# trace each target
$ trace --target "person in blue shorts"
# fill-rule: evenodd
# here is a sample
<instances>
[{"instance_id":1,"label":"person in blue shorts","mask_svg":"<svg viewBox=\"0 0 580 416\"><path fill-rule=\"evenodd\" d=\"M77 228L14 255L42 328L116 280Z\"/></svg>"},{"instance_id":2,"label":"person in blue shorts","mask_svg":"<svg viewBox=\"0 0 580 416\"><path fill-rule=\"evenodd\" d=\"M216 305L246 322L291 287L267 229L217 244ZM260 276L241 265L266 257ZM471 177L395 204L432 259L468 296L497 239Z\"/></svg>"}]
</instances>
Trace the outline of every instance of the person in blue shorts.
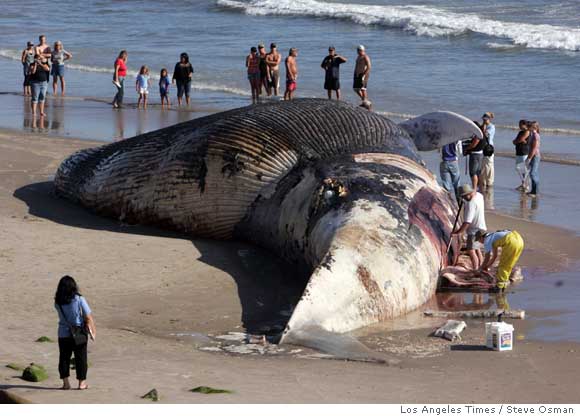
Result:
<instances>
[{"instance_id":1,"label":"person in blue shorts","mask_svg":"<svg viewBox=\"0 0 580 416\"><path fill-rule=\"evenodd\" d=\"M51 74L53 78L53 84L52 82L53 91L53 95L56 95L57 88L59 78L61 83L61 95L64 96L65 94L65 81L64 77L65 69L65 61L66 61L72 58L72 54L63 49L62 41L58 41L54 43L54 48L51 53L51 57L52 67Z\"/></svg>"}]
</instances>

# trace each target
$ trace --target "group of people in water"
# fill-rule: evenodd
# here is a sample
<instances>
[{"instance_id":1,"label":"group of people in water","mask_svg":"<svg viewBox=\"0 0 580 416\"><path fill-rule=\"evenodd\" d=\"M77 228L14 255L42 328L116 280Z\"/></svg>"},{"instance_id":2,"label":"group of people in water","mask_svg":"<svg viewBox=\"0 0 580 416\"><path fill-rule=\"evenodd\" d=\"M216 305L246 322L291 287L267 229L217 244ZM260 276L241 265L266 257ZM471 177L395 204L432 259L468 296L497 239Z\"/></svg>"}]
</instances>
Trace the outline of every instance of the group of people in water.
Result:
<instances>
[{"instance_id":1,"label":"group of people in water","mask_svg":"<svg viewBox=\"0 0 580 416\"><path fill-rule=\"evenodd\" d=\"M265 45L252 46L246 60L247 75L250 85L253 103L258 103L264 91L268 97L278 95L280 76L280 69L282 58L275 43L270 43L270 52L266 52ZM325 71L324 88L327 92L329 100L335 94L337 100L340 100L340 65L347 63L347 58L336 53L335 46L329 46L328 54L321 63L321 68ZM362 44L357 47L357 55L354 73L353 89L362 100L362 105L366 107L370 105L368 99L367 86L371 68L371 60ZM286 82L283 100L292 100L297 87L298 73L298 49L294 47L289 49L288 55L285 59Z\"/></svg>"},{"instance_id":2,"label":"group of people in water","mask_svg":"<svg viewBox=\"0 0 580 416\"><path fill-rule=\"evenodd\" d=\"M61 95L65 96L66 85L64 76L65 72L65 61L72 59L72 54L65 50L61 41L56 41L52 49L47 42L46 36L42 35L39 38L39 43L35 46L31 41L27 42L26 48L22 51L21 58L24 78L23 85L23 95L31 97L31 105L33 117L36 117L37 111L41 117L45 117L44 108L48 88L48 84L51 74L53 78L53 95L57 94L58 81L60 80L61 88Z\"/></svg>"},{"instance_id":3,"label":"group of people in water","mask_svg":"<svg viewBox=\"0 0 580 416\"><path fill-rule=\"evenodd\" d=\"M32 116L36 119L37 113L41 118L45 116L44 110L50 77L52 76L53 95L57 95L58 81L61 85L61 96L65 95L66 88L65 75L65 62L72 59L73 55L64 49L61 41L56 41L51 49L45 35L40 35L38 46L28 41L26 47L21 54L21 61L23 68L23 95L31 97ZM191 81L194 70L187 53L181 53L179 61L175 65L171 81L166 67L161 69L158 82L161 105L163 109L170 106L169 89L172 84L176 84L178 105L182 104L184 95L186 104L190 104ZM120 108L123 104L125 81L128 74L127 65L128 52L122 49L114 63L113 82L117 90L112 102L113 108ZM142 65L136 78L135 87L138 97L138 108L147 108L150 85L151 85L149 69L146 65Z\"/></svg>"},{"instance_id":4,"label":"group of people in water","mask_svg":"<svg viewBox=\"0 0 580 416\"><path fill-rule=\"evenodd\" d=\"M462 155L467 157L469 177L474 190L480 189L484 191L492 187L495 181L494 152L495 125L493 124L494 114L487 111L482 117L480 122L474 121L480 128L483 134L483 140L475 136L467 140L461 140L445 145L441 150L440 174L443 188L459 197L460 172L459 159ZM512 143L515 147L515 166L520 182L517 190L524 192L534 199L539 194L539 166L541 158L540 149L540 125L538 121L519 120L519 131Z\"/></svg>"},{"instance_id":5,"label":"group of people in water","mask_svg":"<svg viewBox=\"0 0 580 416\"><path fill-rule=\"evenodd\" d=\"M24 95L32 97L31 102L33 117L37 115L37 107L42 118L45 114L44 107L50 76L53 76L53 94L56 95L59 79L61 84L61 95L65 96L65 62L72 58L72 54L65 50L61 41L55 42L52 49L48 44L45 35L40 35L38 46L29 41L21 56L24 76ZM251 47L250 53L246 58L247 76L250 83L253 103L259 102L264 91L268 97L278 96L280 85L280 67L283 59L275 43L271 43L269 53L263 44ZM192 77L194 70L187 53L180 54L180 60L175 65L171 80L167 68L160 69L158 84L162 109L170 107L169 90L171 85L175 84L178 104L181 105L185 96L185 103L189 106ZM347 62L347 58L336 53L336 48L330 45L327 56L322 60L321 67L325 71L324 86L330 100L335 95L337 100L341 99L340 88L340 66ZM367 87L371 69L371 60L363 45L358 45L354 71L353 88L361 100L361 105L370 109ZM128 54L127 50L122 50L115 59L112 81L117 90L111 104L115 108L122 108L125 92L125 81L128 74L127 64ZM293 99L298 83L298 49L292 47L284 61L286 73L286 83L283 97L286 101ZM150 68L146 65L142 65L136 77L135 88L138 97L137 108L147 109L151 84Z\"/></svg>"},{"instance_id":6,"label":"group of people in water","mask_svg":"<svg viewBox=\"0 0 580 416\"><path fill-rule=\"evenodd\" d=\"M176 88L178 105L181 106L184 96L186 105L190 105L190 94L192 78L194 70L187 53L181 53L179 61L175 64L173 74L171 80L167 68L161 68L158 83L160 99L162 109L170 107L171 103L169 96L169 90L171 85L175 84ZM122 50L115 61L114 68L113 83L117 89L117 92L113 99L112 104L113 108L121 108L123 105L125 80L127 76L127 65L128 53L126 50ZM146 65L142 65L136 78L135 87L138 96L137 109L141 108L146 109L149 97L149 91L151 84L150 68Z\"/></svg>"}]
</instances>

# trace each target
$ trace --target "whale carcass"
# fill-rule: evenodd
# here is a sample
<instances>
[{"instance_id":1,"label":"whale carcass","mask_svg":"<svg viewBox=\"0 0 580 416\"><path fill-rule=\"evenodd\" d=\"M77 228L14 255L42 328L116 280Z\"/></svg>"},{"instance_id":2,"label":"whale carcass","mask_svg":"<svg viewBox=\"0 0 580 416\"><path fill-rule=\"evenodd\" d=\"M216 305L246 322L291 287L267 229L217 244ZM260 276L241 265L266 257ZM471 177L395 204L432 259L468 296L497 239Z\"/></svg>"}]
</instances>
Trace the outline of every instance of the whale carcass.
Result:
<instances>
[{"instance_id":1,"label":"whale carcass","mask_svg":"<svg viewBox=\"0 0 580 416\"><path fill-rule=\"evenodd\" d=\"M130 223L148 224L175 230L194 236L249 241L271 250L294 267L297 276L309 276L305 289L288 322L282 340L288 339L295 331L311 326L337 333L396 317L419 307L435 294L439 268L447 262L446 248L456 207L456 201L438 185L433 175L424 166L416 150L433 150L449 142L481 133L475 124L460 115L446 112L431 113L398 125L380 115L345 103L313 99L250 106L204 117L110 144L77 152L62 163L55 177L56 193L99 214Z\"/></svg>"}]
</instances>

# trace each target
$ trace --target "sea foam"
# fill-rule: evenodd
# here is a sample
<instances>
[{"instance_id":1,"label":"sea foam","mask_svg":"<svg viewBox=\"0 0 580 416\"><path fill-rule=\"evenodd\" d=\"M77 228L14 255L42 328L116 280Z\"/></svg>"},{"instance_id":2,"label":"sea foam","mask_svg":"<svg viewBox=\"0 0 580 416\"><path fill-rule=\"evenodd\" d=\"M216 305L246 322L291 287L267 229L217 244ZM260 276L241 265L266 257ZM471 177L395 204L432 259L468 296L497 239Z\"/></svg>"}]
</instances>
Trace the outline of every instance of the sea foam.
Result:
<instances>
[{"instance_id":1,"label":"sea foam","mask_svg":"<svg viewBox=\"0 0 580 416\"><path fill-rule=\"evenodd\" d=\"M470 33L474 33L508 41L515 45L529 48L580 51L580 29L562 26L501 21L480 17L475 14L460 14L433 7L415 5L411 6L394 6L340 3L329 3L313 0L251 0L246 2L234 0L217 0L217 4L226 8L237 9L251 15L296 15L348 20L361 25L374 25L405 30L419 36L439 37L444 36L456 36Z\"/></svg>"}]
</instances>

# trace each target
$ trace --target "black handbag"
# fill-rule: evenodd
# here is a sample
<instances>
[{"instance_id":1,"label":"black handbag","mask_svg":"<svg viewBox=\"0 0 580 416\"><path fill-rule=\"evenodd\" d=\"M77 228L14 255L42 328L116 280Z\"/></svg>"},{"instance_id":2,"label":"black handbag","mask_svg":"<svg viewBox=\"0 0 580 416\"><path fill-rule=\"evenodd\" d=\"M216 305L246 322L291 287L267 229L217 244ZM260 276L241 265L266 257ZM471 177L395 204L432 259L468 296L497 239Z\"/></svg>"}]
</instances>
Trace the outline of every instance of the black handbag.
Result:
<instances>
[{"instance_id":1,"label":"black handbag","mask_svg":"<svg viewBox=\"0 0 580 416\"><path fill-rule=\"evenodd\" d=\"M482 150L484 156L489 157L493 155L494 153L494 146L489 143L489 138L486 132L483 135L485 140L485 144Z\"/></svg>"},{"instance_id":2,"label":"black handbag","mask_svg":"<svg viewBox=\"0 0 580 416\"><path fill-rule=\"evenodd\" d=\"M79 326L73 325L67 320L61 305L59 304L58 306L61 312L63 318L68 325L72 335L75 345L80 345L88 343L88 331L85 325ZM79 309L81 317L83 316L81 305L79 303Z\"/></svg>"}]
</instances>

